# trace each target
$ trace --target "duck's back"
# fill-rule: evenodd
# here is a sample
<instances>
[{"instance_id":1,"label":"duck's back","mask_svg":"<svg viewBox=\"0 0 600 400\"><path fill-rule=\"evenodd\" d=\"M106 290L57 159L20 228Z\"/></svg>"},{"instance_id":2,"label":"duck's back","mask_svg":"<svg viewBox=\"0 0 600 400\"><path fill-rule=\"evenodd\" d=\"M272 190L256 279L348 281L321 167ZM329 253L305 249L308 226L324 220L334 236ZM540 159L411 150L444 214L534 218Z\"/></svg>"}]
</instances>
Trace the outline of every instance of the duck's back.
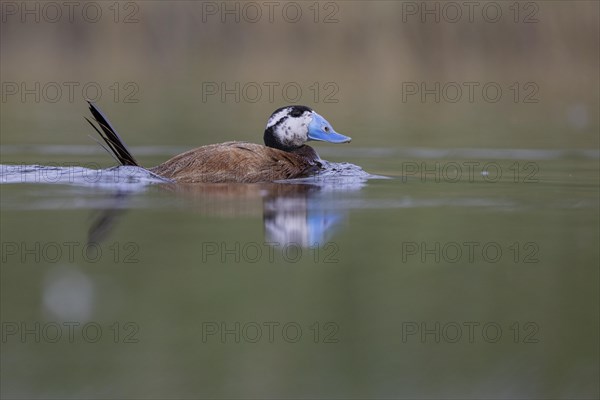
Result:
<instances>
[{"instance_id":1,"label":"duck's back","mask_svg":"<svg viewBox=\"0 0 600 400\"><path fill-rule=\"evenodd\" d=\"M296 153L288 152L252 143L242 142L227 142L197 148L176 156L150 170L157 174L181 183L201 183L239 182L246 183L263 182L304 177L319 169L318 157L312 148L308 146L303 151Z\"/></svg>"}]
</instances>

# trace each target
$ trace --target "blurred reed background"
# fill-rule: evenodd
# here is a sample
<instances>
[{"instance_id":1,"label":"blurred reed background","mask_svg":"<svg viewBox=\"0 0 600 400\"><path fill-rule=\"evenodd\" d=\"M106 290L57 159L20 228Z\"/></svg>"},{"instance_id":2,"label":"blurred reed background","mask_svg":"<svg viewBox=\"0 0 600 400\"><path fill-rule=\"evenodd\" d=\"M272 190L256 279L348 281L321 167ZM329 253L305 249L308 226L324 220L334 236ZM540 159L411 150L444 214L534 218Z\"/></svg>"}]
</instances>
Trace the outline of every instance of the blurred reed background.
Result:
<instances>
[{"instance_id":1,"label":"blurred reed background","mask_svg":"<svg viewBox=\"0 0 600 400\"><path fill-rule=\"evenodd\" d=\"M2 145L27 144L91 144L86 135L92 132L81 116L87 114L82 88L91 81L102 88L102 97L97 100L131 146L156 145L194 146L234 139L261 142L265 122L271 111L287 103L280 89L289 82L299 84L303 94L296 102L313 107L328 118L337 130L353 137L353 147L383 146L387 147L584 148L598 148L599 71L598 1L544 1L519 3L517 16L513 2L490 2L503 13L498 23L487 22L482 12L489 2L478 2L470 23L467 8L461 7L462 17L452 24L454 10L444 10L444 2L389 2L385 1L295 2L303 12L297 23L287 22L282 13L287 3L278 1L271 19L266 3L169 1L132 2L95 2L86 12L92 16L100 8L102 16L94 24L82 17L86 3L77 3L71 22L66 8L62 7L62 19L50 23L56 12L35 1L39 14L23 15L22 4L4 2L1 32L2 116ZM478 82L473 103L469 101L465 85L459 102L435 101L431 94L422 102L419 94L403 99L403 85L413 82L433 89L435 82ZM236 102L234 95L206 95L207 85L224 83L230 88L238 84L263 87L262 95L256 102L254 90ZM501 100L493 104L482 97L481 87L491 81L503 89ZM20 84L33 89L38 81L42 92L49 82L38 103L32 94L22 97ZM63 93L56 103L46 99L55 96L51 83L62 87ZM439 8L439 23L433 15L423 15L422 7ZM266 82L276 82L273 99L269 99ZM535 88L524 86L527 82L536 86L532 104L523 101ZM77 82L71 100L65 82ZM520 92L516 93L510 88L517 81ZM256 19L256 9L263 15Z\"/></svg>"}]
</instances>

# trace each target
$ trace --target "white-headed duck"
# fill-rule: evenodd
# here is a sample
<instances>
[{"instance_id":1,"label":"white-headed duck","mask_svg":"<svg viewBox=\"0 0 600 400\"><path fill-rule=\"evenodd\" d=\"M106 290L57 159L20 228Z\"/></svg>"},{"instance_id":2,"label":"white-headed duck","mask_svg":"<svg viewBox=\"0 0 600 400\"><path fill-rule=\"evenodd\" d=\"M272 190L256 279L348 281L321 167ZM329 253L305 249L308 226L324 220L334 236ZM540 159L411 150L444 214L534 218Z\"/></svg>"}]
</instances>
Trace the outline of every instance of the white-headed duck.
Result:
<instances>
[{"instance_id":1,"label":"white-headed duck","mask_svg":"<svg viewBox=\"0 0 600 400\"><path fill-rule=\"evenodd\" d=\"M292 105L277 109L269 118L264 134L265 145L234 141L204 146L182 153L155 167L148 169L153 173L180 183L213 183L236 182L244 183L265 182L306 177L316 173L322 168L319 156L313 148L304 143L311 140L335 143L347 143L352 139L336 132L327 120L307 106ZM107 146L106 150L111 154L123 165L140 166L128 150L123 141L105 116L93 103L89 102L89 107L94 119L99 124L100 130L87 118L86 119L103 139Z\"/></svg>"}]
</instances>

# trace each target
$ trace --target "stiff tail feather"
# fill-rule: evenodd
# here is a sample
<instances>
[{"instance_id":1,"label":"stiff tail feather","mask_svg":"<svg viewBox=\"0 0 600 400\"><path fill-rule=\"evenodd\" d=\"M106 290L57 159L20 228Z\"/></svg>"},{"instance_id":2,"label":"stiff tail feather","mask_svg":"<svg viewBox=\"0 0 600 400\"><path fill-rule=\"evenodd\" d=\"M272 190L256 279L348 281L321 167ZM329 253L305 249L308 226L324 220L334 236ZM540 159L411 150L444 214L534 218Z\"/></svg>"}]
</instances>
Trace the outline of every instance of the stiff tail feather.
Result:
<instances>
[{"instance_id":1,"label":"stiff tail feather","mask_svg":"<svg viewBox=\"0 0 600 400\"><path fill-rule=\"evenodd\" d=\"M92 121L86 117L84 117L87 121L101 137L108 147L97 141L106 151L122 165L129 166L140 166L127 148L125 144L121 138L105 116L92 102L88 101L90 111L93 117L93 119L98 125L100 129L99 130Z\"/></svg>"}]
</instances>

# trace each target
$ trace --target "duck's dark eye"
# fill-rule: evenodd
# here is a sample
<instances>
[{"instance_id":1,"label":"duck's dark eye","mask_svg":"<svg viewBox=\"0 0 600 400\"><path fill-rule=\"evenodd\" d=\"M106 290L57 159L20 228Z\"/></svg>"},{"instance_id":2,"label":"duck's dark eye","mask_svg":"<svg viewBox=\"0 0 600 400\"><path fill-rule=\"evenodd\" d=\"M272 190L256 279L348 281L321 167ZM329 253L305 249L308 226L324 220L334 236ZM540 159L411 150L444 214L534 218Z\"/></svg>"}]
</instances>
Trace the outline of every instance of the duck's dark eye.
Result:
<instances>
[{"instance_id":1,"label":"duck's dark eye","mask_svg":"<svg viewBox=\"0 0 600 400\"><path fill-rule=\"evenodd\" d=\"M303 113L304 112L298 109L292 109L291 113L290 114L291 116L297 118L295 117L300 117Z\"/></svg>"},{"instance_id":2,"label":"duck's dark eye","mask_svg":"<svg viewBox=\"0 0 600 400\"><path fill-rule=\"evenodd\" d=\"M330 130L331 129L327 126L325 126L324 129L325 132L329 132Z\"/></svg>"}]
</instances>

